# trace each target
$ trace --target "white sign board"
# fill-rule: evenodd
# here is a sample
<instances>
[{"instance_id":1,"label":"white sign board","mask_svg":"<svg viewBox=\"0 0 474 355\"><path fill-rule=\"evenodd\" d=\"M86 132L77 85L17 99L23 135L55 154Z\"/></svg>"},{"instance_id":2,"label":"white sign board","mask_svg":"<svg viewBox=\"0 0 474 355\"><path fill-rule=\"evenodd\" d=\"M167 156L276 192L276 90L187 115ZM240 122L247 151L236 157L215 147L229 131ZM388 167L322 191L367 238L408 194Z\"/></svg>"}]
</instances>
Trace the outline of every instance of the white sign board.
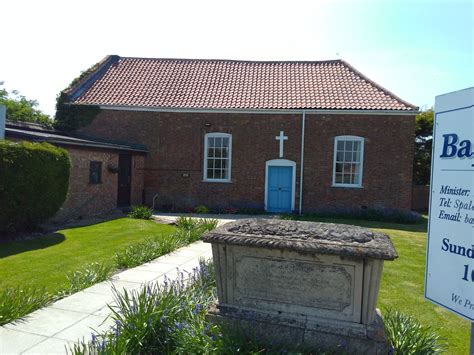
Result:
<instances>
[{"instance_id":1,"label":"white sign board","mask_svg":"<svg viewBox=\"0 0 474 355\"><path fill-rule=\"evenodd\" d=\"M435 119L434 123L429 225L425 287L425 297L433 302L458 314L474 322L474 87L435 97Z\"/></svg>"}]
</instances>

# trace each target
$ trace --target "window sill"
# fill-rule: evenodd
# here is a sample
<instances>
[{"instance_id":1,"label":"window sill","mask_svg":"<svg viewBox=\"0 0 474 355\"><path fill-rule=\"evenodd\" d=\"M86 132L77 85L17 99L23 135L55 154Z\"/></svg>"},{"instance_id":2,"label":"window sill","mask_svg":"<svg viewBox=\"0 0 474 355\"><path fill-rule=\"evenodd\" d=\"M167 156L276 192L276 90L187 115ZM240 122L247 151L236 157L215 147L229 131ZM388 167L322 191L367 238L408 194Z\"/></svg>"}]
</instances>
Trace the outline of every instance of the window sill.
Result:
<instances>
[{"instance_id":1,"label":"window sill","mask_svg":"<svg viewBox=\"0 0 474 355\"><path fill-rule=\"evenodd\" d=\"M365 188L361 185L350 185L336 184L332 184L331 187L336 188L343 188L358 189L362 189Z\"/></svg>"},{"instance_id":2,"label":"window sill","mask_svg":"<svg viewBox=\"0 0 474 355\"><path fill-rule=\"evenodd\" d=\"M233 182L230 180L207 180L205 179L200 182L209 183L222 183L226 184L231 183Z\"/></svg>"}]
</instances>

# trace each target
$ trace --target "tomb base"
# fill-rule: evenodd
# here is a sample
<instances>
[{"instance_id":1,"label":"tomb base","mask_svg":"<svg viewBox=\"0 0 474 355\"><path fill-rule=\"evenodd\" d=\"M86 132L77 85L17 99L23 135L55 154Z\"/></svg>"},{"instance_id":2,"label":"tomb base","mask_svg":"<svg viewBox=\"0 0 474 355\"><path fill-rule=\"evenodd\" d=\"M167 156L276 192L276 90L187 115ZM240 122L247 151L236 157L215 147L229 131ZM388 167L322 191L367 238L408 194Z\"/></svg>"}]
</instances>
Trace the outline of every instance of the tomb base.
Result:
<instances>
[{"instance_id":1,"label":"tomb base","mask_svg":"<svg viewBox=\"0 0 474 355\"><path fill-rule=\"evenodd\" d=\"M254 310L247 310L226 305L214 304L208 311L207 317L212 322L223 326L228 329L238 329L239 333L250 338L256 338L259 344L271 346L293 347L298 346L305 351L314 352L327 351L348 354L385 354L389 352L382 319L379 311L377 310L374 322L368 325L314 318L305 316L285 315L278 313L259 312Z\"/></svg>"}]
</instances>

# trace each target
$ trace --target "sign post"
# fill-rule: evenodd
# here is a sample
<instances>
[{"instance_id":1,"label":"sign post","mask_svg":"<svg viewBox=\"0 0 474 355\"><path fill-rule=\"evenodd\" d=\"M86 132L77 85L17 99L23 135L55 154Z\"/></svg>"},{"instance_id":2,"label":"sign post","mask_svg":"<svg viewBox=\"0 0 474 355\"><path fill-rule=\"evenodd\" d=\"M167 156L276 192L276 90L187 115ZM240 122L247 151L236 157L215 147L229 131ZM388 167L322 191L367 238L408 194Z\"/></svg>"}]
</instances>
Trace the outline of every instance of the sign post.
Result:
<instances>
[{"instance_id":1,"label":"sign post","mask_svg":"<svg viewBox=\"0 0 474 355\"><path fill-rule=\"evenodd\" d=\"M471 321L471 355L473 350L474 294L474 88L469 88L436 97L433 143L428 239L425 284L425 298Z\"/></svg>"}]
</instances>

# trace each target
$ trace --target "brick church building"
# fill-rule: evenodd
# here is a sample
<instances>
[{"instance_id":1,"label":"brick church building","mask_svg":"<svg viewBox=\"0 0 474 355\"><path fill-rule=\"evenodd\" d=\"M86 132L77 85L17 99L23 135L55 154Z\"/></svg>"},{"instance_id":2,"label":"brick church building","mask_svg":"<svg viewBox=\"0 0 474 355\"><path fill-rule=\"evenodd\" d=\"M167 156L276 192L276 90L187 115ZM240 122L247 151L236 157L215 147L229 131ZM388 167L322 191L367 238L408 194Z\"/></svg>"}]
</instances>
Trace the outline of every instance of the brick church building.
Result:
<instances>
[{"instance_id":1,"label":"brick church building","mask_svg":"<svg viewBox=\"0 0 474 355\"><path fill-rule=\"evenodd\" d=\"M124 151L118 156L117 197L118 205L153 203L160 207L190 208L200 205L218 209L264 209L269 212L308 212L333 207L385 207L410 210L411 202L415 117L418 109L372 81L342 60L304 62L165 59L136 58L108 56L94 70L66 92L70 105L92 105L100 107L100 111L89 124L77 130L77 134L147 147L145 157Z\"/></svg>"}]
</instances>

